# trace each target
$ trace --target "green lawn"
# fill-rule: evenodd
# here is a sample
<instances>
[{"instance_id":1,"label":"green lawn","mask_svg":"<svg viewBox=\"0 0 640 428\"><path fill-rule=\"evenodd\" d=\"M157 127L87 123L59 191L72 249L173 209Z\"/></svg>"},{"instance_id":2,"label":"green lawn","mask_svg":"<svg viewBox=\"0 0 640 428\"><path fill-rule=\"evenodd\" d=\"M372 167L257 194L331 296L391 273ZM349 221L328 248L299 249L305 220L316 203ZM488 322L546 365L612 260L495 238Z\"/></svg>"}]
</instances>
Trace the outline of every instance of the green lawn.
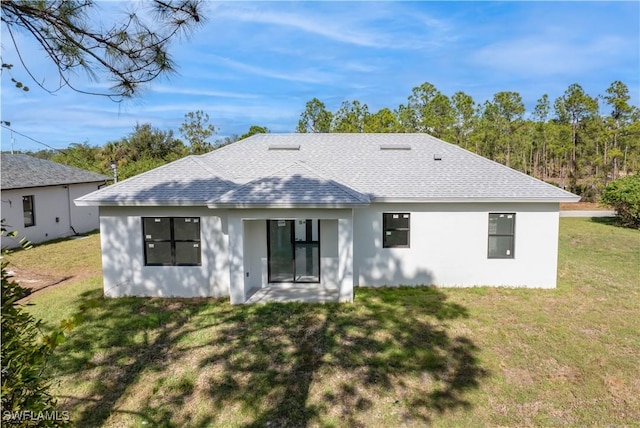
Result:
<instances>
[{"instance_id":1,"label":"green lawn","mask_svg":"<svg viewBox=\"0 0 640 428\"><path fill-rule=\"evenodd\" d=\"M69 410L77 426L248 426L512 426L636 426L640 418L640 379L638 368L640 346L640 232L617 227L607 220L562 218L558 286L556 290L499 289L489 288L461 289L357 289L354 304L279 304L232 306L224 299L103 299L99 271L67 286L51 289L34 297L30 312L52 324L81 310L85 321L73 330L67 342L58 348L50 368L62 409ZM85 240L61 242L13 255L17 264L38 266L42 257L58 257L68 271L99 265L97 234ZM77 261L60 254L84 254ZM86 245L93 250L76 250L74 245Z\"/></svg>"}]
</instances>

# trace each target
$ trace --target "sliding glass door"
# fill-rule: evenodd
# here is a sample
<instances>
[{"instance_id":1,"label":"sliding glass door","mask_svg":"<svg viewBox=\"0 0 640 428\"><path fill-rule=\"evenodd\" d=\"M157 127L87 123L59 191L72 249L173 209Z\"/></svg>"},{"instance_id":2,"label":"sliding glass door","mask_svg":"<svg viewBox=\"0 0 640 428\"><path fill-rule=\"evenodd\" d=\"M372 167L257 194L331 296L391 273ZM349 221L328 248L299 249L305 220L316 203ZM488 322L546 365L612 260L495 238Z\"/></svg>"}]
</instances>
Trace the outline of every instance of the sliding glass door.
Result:
<instances>
[{"instance_id":1,"label":"sliding glass door","mask_svg":"<svg viewBox=\"0 0 640 428\"><path fill-rule=\"evenodd\" d=\"M267 220L268 255L268 282L273 283L283 282L304 283L320 283L319 220Z\"/></svg>"}]
</instances>

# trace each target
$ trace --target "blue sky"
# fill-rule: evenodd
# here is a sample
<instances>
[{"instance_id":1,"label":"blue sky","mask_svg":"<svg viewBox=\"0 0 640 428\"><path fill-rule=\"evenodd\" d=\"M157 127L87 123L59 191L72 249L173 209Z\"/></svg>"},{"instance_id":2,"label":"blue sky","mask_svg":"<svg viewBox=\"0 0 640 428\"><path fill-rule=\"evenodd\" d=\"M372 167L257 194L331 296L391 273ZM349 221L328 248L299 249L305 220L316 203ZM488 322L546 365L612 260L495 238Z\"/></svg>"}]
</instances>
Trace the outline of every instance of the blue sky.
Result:
<instances>
[{"instance_id":1,"label":"blue sky","mask_svg":"<svg viewBox=\"0 0 640 428\"><path fill-rule=\"evenodd\" d=\"M187 111L205 110L219 132L212 140L246 132L251 125L267 126L272 132L294 132L305 103L316 96L334 112L344 100L357 100L368 105L370 112L404 103L414 87L429 81L447 95L464 90L479 104L501 91L519 91L530 112L541 95L547 92L552 102L573 83L578 83L592 96L603 94L615 79L628 85L634 106L640 105L640 2L479 2L263 2L205 3L207 23L188 39L175 44L171 51L179 74L150 83L140 97L118 105L104 98L79 94L67 89L51 96L28 81L2 29L2 61L15 64L12 75L32 87L26 94L13 88L8 73L2 75L2 118L18 131L58 149L82 141L97 146L129 134L137 121L177 133ZM34 74L47 82L55 82L55 75L40 51L24 34L18 37ZM112 17L132 6L125 2L99 2L102 17ZM37 150L45 147L14 134L15 150ZM2 128L2 151L10 148L10 132ZM86 84L98 89L108 84L105 80ZM87 78L81 73L76 78L83 82Z\"/></svg>"}]
</instances>

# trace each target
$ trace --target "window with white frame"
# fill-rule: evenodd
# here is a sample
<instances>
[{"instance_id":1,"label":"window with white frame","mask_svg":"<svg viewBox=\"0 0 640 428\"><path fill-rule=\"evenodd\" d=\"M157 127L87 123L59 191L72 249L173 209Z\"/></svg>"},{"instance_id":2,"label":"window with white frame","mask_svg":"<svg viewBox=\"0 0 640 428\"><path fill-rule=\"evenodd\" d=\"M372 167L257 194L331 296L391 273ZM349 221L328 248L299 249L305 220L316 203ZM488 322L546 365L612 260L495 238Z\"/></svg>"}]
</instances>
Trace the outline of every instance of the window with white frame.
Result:
<instances>
[{"instance_id":1,"label":"window with white frame","mask_svg":"<svg viewBox=\"0 0 640 428\"><path fill-rule=\"evenodd\" d=\"M145 266L201 266L200 227L200 219L196 217L142 217L145 251Z\"/></svg>"},{"instance_id":2,"label":"window with white frame","mask_svg":"<svg viewBox=\"0 0 640 428\"><path fill-rule=\"evenodd\" d=\"M383 248L410 248L410 213L383 213Z\"/></svg>"},{"instance_id":3,"label":"window with white frame","mask_svg":"<svg viewBox=\"0 0 640 428\"><path fill-rule=\"evenodd\" d=\"M489 213L488 234L488 258L514 258L515 240L515 213Z\"/></svg>"}]
</instances>

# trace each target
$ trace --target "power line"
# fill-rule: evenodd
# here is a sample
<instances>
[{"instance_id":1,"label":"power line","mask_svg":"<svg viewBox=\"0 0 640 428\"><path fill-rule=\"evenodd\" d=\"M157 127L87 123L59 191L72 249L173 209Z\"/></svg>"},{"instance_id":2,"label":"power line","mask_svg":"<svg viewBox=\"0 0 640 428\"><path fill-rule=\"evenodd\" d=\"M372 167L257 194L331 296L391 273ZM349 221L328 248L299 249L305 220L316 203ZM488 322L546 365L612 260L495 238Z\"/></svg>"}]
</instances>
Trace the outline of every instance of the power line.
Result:
<instances>
[{"instance_id":1,"label":"power line","mask_svg":"<svg viewBox=\"0 0 640 428\"><path fill-rule=\"evenodd\" d=\"M84 161L78 158L71 154L64 151L64 150L53 147L47 144L33 138L27 135L17 131L14 129L2 123L1 126L6 129L14 133L30 140L36 143L44 146L48 148L61 153L64 155L74 159L80 164L84 164Z\"/></svg>"},{"instance_id":2,"label":"power line","mask_svg":"<svg viewBox=\"0 0 640 428\"><path fill-rule=\"evenodd\" d=\"M69 155L62 150L63 149L58 149L47 144L37 140L27 135L17 131L14 129L4 124L0 125L6 129L16 134L26 138L38 144L40 144L50 149L58 151L66 155Z\"/></svg>"}]
</instances>

